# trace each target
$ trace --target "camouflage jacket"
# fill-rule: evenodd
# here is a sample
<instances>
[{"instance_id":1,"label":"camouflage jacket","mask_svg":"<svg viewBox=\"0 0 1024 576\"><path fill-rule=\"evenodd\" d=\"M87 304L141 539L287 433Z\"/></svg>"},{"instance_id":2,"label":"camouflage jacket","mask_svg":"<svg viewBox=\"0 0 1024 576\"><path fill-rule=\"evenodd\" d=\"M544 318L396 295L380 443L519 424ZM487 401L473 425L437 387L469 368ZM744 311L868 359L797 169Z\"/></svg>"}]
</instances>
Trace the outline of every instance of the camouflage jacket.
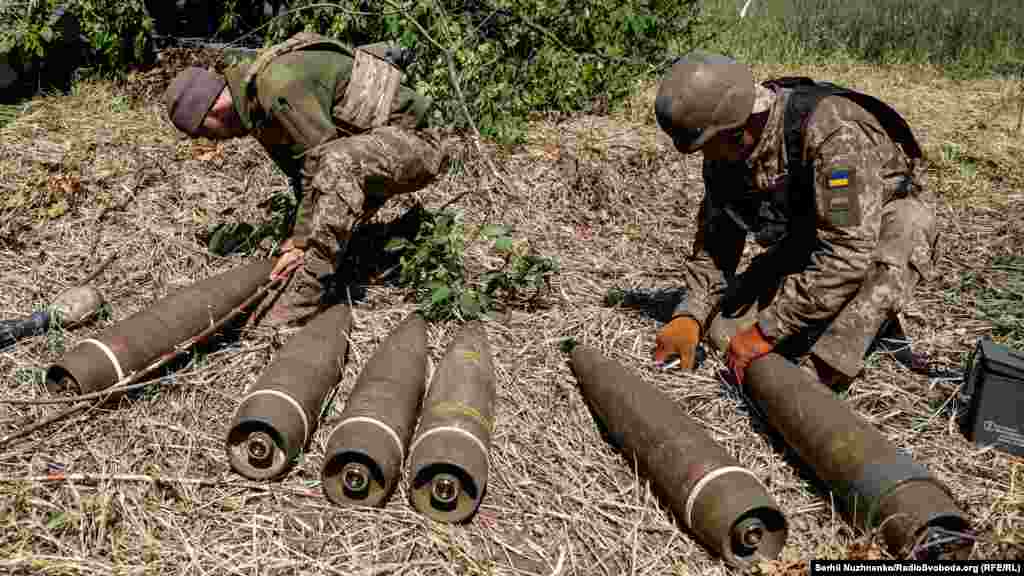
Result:
<instances>
[{"instance_id":1,"label":"camouflage jacket","mask_svg":"<svg viewBox=\"0 0 1024 576\"><path fill-rule=\"evenodd\" d=\"M283 43L270 48L255 61L236 65L225 72L235 107L245 127L264 147L275 162L292 181L300 200L295 227L300 236L314 209L312 195L301 190L301 173L315 171L316 167L306 162L307 151L328 141L355 134L354 130L337 118L338 106L344 96L353 70L354 52L349 47L324 37L301 33ZM419 129L426 127L432 100L401 84L391 104L387 124Z\"/></svg>"},{"instance_id":2,"label":"camouflage jacket","mask_svg":"<svg viewBox=\"0 0 1024 576\"><path fill-rule=\"evenodd\" d=\"M759 326L768 338L783 339L834 317L858 289L873 258L881 223L881 208L889 200L914 189L914 165L889 136L876 117L847 97L830 95L819 102L805 122L802 132L803 164L809 171L801 178L790 178L783 121L791 89L775 87L764 131L750 157L738 163L704 161L705 192L697 219L697 233L684 271L688 294L674 314L695 317L705 333L734 279L748 233L779 256L773 260L773 277L785 276L772 299L758 314Z\"/></svg>"}]
</instances>

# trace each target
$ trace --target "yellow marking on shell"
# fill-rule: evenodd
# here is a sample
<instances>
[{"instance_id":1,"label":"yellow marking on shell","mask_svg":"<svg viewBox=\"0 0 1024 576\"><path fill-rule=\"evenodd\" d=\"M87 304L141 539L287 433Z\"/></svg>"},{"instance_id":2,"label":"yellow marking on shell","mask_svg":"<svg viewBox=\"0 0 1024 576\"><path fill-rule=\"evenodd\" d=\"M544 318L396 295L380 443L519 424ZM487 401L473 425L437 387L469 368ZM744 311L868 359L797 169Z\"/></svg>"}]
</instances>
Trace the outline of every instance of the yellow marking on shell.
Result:
<instances>
[{"instance_id":1,"label":"yellow marking on shell","mask_svg":"<svg viewBox=\"0 0 1024 576\"><path fill-rule=\"evenodd\" d=\"M486 417L478 410L473 407L457 401L448 401L435 404L430 408L431 413L441 416L448 416L455 415L470 418L482 427L489 433L493 430L494 424L493 420Z\"/></svg>"},{"instance_id":2,"label":"yellow marking on shell","mask_svg":"<svg viewBox=\"0 0 1024 576\"><path fill-rule=\"evenodd\" d=\"M463 352L463 356L465 360L473 362L479 362L481 358L480 352L473 350L467 350Z\"/></svg>"}]
</instances>

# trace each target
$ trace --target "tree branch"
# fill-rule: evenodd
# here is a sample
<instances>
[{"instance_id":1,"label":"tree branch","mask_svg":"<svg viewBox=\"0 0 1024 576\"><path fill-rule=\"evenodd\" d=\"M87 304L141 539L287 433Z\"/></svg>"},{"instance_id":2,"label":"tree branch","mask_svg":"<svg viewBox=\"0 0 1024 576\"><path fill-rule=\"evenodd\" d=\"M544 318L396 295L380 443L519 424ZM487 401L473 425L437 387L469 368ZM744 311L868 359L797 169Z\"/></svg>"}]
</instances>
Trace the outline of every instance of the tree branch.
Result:
<instances>
[{"instance_id":1,"label":"tree branch","mask_svg":"<svg viewBox=\"0 0 1024 576\"><path fill-rule=\"evenodd\" d=\"M413 16L409 14L406 7L400 5L394 0L384 0L384 2L400 13L405 19L413 25L426 40L444 55L447 71L449 84L454 92L461 111L472 132L473 143L476 150L487 166L492 175L502 183L510 195L518 197L520 188L517 181L514 186L506 176L494 164L490 156L486 154L480 142L481 136L476 123L469 110L458 76L452 50L439 43Z\"/></svg>"}]
</instances>

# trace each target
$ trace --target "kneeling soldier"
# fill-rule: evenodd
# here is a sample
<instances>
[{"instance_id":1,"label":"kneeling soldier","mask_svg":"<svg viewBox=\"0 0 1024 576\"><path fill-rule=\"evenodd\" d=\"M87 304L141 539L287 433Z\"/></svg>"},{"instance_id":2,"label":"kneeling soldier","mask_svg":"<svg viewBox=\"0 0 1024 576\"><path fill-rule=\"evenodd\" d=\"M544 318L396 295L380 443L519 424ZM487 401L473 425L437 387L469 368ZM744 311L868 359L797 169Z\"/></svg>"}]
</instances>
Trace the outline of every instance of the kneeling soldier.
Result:
<instances>
[{"instance_id":1,"label":"kneeling soldier","mask_svg":"<svg viewBox=\"0 0 1024 576\"><path fill-rule=\"evenodd\" d=\"M904 308L918 282L931 277L936 241L935 217L922 188L922 152L902 116L872 96L804 78L783 78L755 84L751 69L727 57L697 52L678 59L660 86L655 105L656 119L681 153L703 152L705 192L697 218L697 233L685 267L686 299L676 308L673 320L658 333L655 360L661 363L678 354L684 367L693 367L694 351L716 314L747 315L754 321L729 342L728 362L740 381L749 362L773 350L793 358L808 355L823 382L840 386L861 373L865 354L882 329ZM736 273L748 232L766 249L740 277Z\"/></svg>"}]
</instances>

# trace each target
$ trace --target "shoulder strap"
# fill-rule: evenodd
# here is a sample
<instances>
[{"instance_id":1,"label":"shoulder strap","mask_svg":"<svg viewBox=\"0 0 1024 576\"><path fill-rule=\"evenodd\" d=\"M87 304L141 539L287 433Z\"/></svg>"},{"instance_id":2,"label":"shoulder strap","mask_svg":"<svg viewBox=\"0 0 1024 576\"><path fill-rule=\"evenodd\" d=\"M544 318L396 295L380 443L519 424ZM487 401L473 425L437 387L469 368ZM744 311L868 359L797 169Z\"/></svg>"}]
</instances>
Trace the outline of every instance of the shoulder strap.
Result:
<instances>
[{"instance_id":1,"label":"shoulder strap","mask_svg":"<svg viewBox=\"0 0 1024 576\"><path fill-rule=\"evenodd\" d=\"M336 40L319 34L308 32L299 32L288 39L263 51L250 65L247 69L240 84L247 99L251 100L255 98L255 77L266 68L273 59L290 52L309 49L332 50L350 56L354 55L352 48Z\"/></svg>"},{"instance_id":2,"label":"shoulder strap","mask_svg":"<svg viewBox=\"0 0 1024 576\"><path fill-rule=\"evenodd\" d=\"M811 218L815 207L813 197L807 197L814 188L807 183L813 177L803 157L803 135L806 122L820 101L826 97L836 95L849 98L875 116L892 140L901 146L913 165L922 162L923 153L906 120L890 106L874 97L827 82L816 82L806 77L784 77L764 82L765 87L790 89L791 93L783 116L783 133L785 152L789 166L786 186L780 188L776 194L774 201L784 212L798 218Z\"/></svg>"},{"instance_id":3,"label":"shoulder strap","mask_svg":"<svg viewBox=\"0 0 1024 576\"><path fill-rule=\"evenodd\" d=\"M820 85L831 89L833 93L851 99L876 117L891 139L902 147L905 154L912 159L924 159L923 151L906 120L893 108L875 97L829 83L821 83Z\"/></svg>"},{"instance_id":4,"label":"shoulder strap","mask_svg":"<svg viewBox=\"0 0 1024 576\"><path fill-rule=\"evenodd\" d=\"M785 77L766 81L765 86L791 89L792 93L784 117L784 136L787 159L793 167L803 165L802 150L802 137L804 124L821 100L826 97L836 95L849 98L875 116L893 141L900 145L907 156L913 160L924 159L923 151L913 134L906 120L893 108L875 97L827 82L817 82L805 77Z\"/></svg>"}]
</instances>

